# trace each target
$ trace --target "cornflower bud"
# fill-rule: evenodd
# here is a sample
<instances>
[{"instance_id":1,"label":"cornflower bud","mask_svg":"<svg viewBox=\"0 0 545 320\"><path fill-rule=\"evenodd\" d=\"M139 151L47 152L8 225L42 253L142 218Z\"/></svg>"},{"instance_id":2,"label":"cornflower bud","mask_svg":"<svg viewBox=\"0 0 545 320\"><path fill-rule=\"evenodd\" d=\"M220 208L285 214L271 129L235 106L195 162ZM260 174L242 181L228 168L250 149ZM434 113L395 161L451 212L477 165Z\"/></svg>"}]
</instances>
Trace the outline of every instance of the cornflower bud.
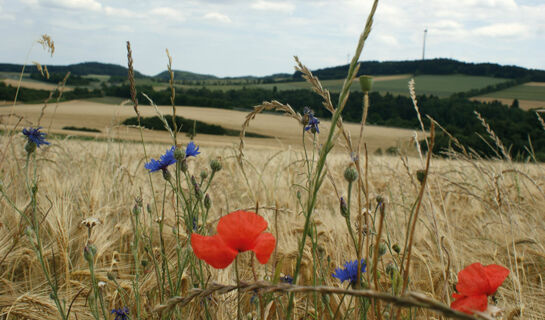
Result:
<instances>
[{"instance_id":1,"label":"cornflower bud","mask_svg":"<svg viewBox=\"0 0 545 320\"><path fill-rule=\"evenodd\" d=\"M192 184L192 185L196 186L194 185L198 185L196 178L192 175L190 179L190 180Z\"/></svg>"},{"instance_id":2,"label":"cornflower bud","mask_svg":"<svg viewBox=\"0 0 545 320\"><path fill-rule=\"evenodd\" d=\"M163 176L163 178L167 181L169 181L171 178L171 174L168 170L168 168L167 170L166 168L162 170Z\"/></svg>"},{"instance_id":3,"label":"cornflower bud","mask_svg":"<svg viewBox=\"0 0 545 320\"><path fill-rule=\"evenodd\" d=\"M132 210L132 213L137 216L141 213L141 207L136 204L135 204Z\"/></svg>"},{"instance_id":4,"label":"cornflower bud","mask_svg":"<svg viewBox=\"0 0 545 320\"><path fill-rule=\"evenodd\" d=\"M92 244L87 244L84 249L84 257L88 263L93 263L94 259L95 254L96 256L97 248Z\"/></svg>"},{"instance_id":5,"label":"cornflower bud","mask_svg":"<svg viewBox=\"0 0 545 320\"><path fill-rule=\"evenodd\" d=\"M350 166L344 171L344 178L349 182L354 182L358 177L358 173L354 167Z\"/></svg>"},{"instance_id":6,"label":"cornflower bud","mask_svg":"<svg viewBox=\"0 0 545 320\"><path fill-rule=\"evenodd\" d=\"M216 172L221 170L222 169L222 165L220 161L218 159L214 159L210 161L210 167L213 172Z\"/></svg>"},{"instance_id":7,"label":"cornflower bud","mask_svg":"<svg viewBox=\"0 0 545 320\"><path fill-rule=\"evenodd\" d=\"M111 272L107 272L107 276L108 280L112 281L116 280L117 277L115 273Z\"/></svg>"},{"instance_id":8,"label":"cornflower bud","mask_svg":"<svg viewBox=\"0 0 545 320\"><path fill-rule=\"evenodd\" d=\"M33 141L28 141L25 145L25 149L28 154L29 154L33 153L36 149L37 147L36 143L32 142Z\"/></svg>"},{"instance_id":9,"label":"cornflower bud","mask_svg":"<svg viewBox=\"0 0 545 320\"><path fill-rule=\"evenodd\" d=\"M188 168L187 161L188 160L184 159L180 162L180 170L185 173L186 171L187 173Z\"/></svg>"},{"instance_id":10,"label":"cornflower bud","mask_svg":"<svg viewBox=\"0 0 545 320\"><path fill-rule=\"evenodd\" d=\"M341 215L346 218L349 214L348 212L348 208L346 202L342 196L340 199L340 207Z\"/></svg>"},{"instance_id":11,"label":"cornflower bud","mask_svg":"<svg viewBox=\"0 0 545 320\"><path fill-rule=\"evenodd\" d=\"M387 246L382 241L379 245L378 250L379 256L381 256L385 254L387 250Z\"/></svg>"},{"instance_id":12,"label":"cornflower bud","mask_svg":"<svg viewBox=\"0 0 545 320\"><path fill-rule=\"evenodd\" d=\"M393 277L394 273L395 272L397 268L396 269L395 265L391 262L387 264L386 269L386 273L391 277Z\"/></svg>"},{"instance_id":13,"label":"cornflower bud","mask_svg":"<svg viewBox=\"0 0 545 320\"><path fill-rule=\"evenodd\" d=\"M393 245L392 248L397 254L399 254L401 250L399 245L397 243Z\"/></svg>"},{"instance_id":14,"label":"cornflower bud","mask_svg":"<svg viewBox=\"0 0 545 320\"><path fill-rule=\"evenodd\" d=\"M177 161L181 161L185 160L186 156L185 152L178 148L176 148L174 152L174 157Z\"/></svg>"},{"instance_id":15,"label":"cornflower bud","mask_svg":"<svg viewBox=\"0 0 545 320\"><path fill-rule=\"evenodd\" d=\"M211 199L208 193L205 196L204 201L204 205L207 210L209 210L211 207Z\"/></svg>"},{"instance_id":16,"label":"cornflower bud","mask_svg":"<svg viewBox=\"0 0 545 320\"><path fill-rule=\"evenodd\" d=\"M203 180L204 181L208 176L208 172L206 170L202 170L200 173L200 177L202 181Z\"/></svg>"}]
</instances>

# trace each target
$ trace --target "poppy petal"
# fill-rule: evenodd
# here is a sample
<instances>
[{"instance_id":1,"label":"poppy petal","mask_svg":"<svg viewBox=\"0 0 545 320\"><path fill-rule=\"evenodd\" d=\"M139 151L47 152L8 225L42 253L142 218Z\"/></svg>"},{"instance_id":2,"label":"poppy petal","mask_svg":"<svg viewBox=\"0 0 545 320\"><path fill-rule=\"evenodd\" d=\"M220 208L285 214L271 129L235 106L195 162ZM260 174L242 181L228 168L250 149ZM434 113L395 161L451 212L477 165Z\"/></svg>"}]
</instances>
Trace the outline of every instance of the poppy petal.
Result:
<instances>
[{"instance_id":1,"label":"poppy petal","mask_svg":"<svg viewBox=\"0 0 545 320\"><path fill-rule=\"evenodd\" d=\"M486 310L488 306L488 301L486 293L481 295L469 296L464 296L456 295L458 296L455 301L451 303L451 308L468 314L472 314L476 311L480 311L482 312Z\"/></svg>"},{"instance_id":2,"label":"poppy petal","mask_svg":"<svg viewBox=\"0 0 545 320\"><path fill-rule=\"evenodd\" d=\"M218 235L210 236L204 236L194 233L191 237L191 245L196 256L200 259L206 262L216 269L221 269L225 268L231 264L237 256L238 252L228 247Z\"/></svg>"},{"instance_id":3,"label":"poppy petal","mask_svg":"<svg viewBox=\"0 0 545 320\"><path fill-rule=\"evenodd\" d=\"M274 236L270 233L261 233L256 239L254 248L251 250L255 252L258 261L262 264L266 264L275 248L276 241Z\"/></svg>"},{"instance_id":4,"label":"poppy petal","mask_svg":"<svg viewBox=\"0 0 545 320\"><path fill-rule=\"evenodd\" d=\"M497 290L499 286L501 286L509 274L509 269L499 265L492 264L485 267L484 268L485 273L490 285L490 290L485 294L490 295L494 294Z\"/></svg>"},{"instance_id":5,"label":"poppy petal","mask_svg":"<svg viewBox=\"0 0 545 320\"><path fill-rule=\"evenodd\" d=\"M474 296L483 294L487 294L490 290L490 285L488 279L486 275L485 269L481 263L474 263L461 270L458 274L458 283L456 286L457 291L461 294L465 296Z\"/></svg>"},{"instance_id":6,"label":"poppy petal","mask_svg":"<svg viewBox=\"0 0 545 320\"><path fill-rule=\"evenodd\" d=\"M241 252L253 249L259 234L266 229L268 225L265 219L253 212L238 210L222 217L219 222L217 228L218 234L225 243L228 246L234 250Z\"/></svg>"}]
</instances>

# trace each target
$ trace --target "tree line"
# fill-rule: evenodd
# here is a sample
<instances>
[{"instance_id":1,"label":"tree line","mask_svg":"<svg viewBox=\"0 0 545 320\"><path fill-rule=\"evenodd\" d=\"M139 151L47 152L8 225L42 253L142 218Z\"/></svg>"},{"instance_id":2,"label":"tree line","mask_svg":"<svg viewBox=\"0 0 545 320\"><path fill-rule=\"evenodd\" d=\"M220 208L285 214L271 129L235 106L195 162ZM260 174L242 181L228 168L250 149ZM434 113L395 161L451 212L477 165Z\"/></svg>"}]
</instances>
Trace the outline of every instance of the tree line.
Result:
<instances>
[{"instance_id":1,"label":"tree line","mask_svg":"<svg viewBox=\"0 0 545 320\"><path fill-rule=\"evenodd\" d=\"M429 115L462 143L467 148L471 148L484 157L495 156L497 152L484 127L473 111L480 113L504 144L513 158L528 156L528 150L533 150L538 160L545 161L545 133L539 122L535 112L521 110L514 104L511 108L498 102L486 102L470 101L462 94L455 94L448 98L442 98L432 95L421 95L417 97L425 128L429 129L429 121L424 115ZM318 118L329 118L331 113L322 106L322 98L312 91L305 89L279 91L260 88L246 88L225 91L201 88L197 89L176 89L175 105L184 105L233 109L250 108L265 101L275 100L289 104L298 112L302 113L305 106L310 107ZM410 98L404 96L371 92L369 96L370 104L367 121L370 124L419 130L419 125L415 109ZM77 88L73 91L64 93L64 99L79 99L98 96L112 96L129 98L129 87L125 85L105 87L91 91L87 89ZM347 122L360 122L362 115L363 92L351 92L342 116ZM146 93L157 105L170 105L170 90L155 91L151 86L138 86L136 91ZM18 101L32 101L37 102L45 100L49 95L49 91L21 88ZM13 100L15 89L0 82L0 100ZM434 151L439 154L449 146L449 140L447 135L439 133ZM331 93L332 100L335 104L339 98L338 93ZM148 101L139 94L141 104L145 105Z\"/></svg>"}]
</instances>

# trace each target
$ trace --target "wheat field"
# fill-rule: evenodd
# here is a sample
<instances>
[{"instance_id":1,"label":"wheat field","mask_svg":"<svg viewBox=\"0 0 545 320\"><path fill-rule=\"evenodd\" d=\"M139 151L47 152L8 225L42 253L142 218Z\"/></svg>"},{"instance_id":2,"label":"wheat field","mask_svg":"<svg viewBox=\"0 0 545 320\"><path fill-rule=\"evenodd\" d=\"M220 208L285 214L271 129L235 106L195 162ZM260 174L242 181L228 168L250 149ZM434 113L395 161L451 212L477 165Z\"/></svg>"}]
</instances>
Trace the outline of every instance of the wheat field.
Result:
<instances>
[{"instance_id":1,"label":"wheat field","mask_svg":"<svg viewBox=\"0 0 545 320\"><path fill-rule=\"evenodd\" d=\"M545 267L545 222L542 209L545 202L543 166L496 161L472 160L460 156L457 160L433 159L416 234L415 252L411 274L410 289L420 291L440 301L449 302L457 272L471 262L496 263L509 267L511 274L497 294L498 303L510 320L522 313L524 319L541 319L545 309L542 303L545 298L543 271ZM146 160L141 145L129 143L54 140L51 147L39 151L39 212L41 216L46 260L59 282L60 294L73 303L71 313L79 319L92 319L86 304L85 292L89 287L89 272L83 254L87 232L80 222L91 217L101 220L94 229L91 239L98 249L96 267L97 278L106 282L105 294L109 309L118 307L121 299L106 273L115 271L120 286L129 292L134 262L130 253L131 233L130 210L138 196L151 205L153 199L143 164ZM195 161L189 163L191 171L207 170L208 159L221 157L223 166L209 191L213 203L209 228L213 228L217 218L234 209L259 207L259 213L269 221L269 230L278 236L278 246L273 258L284 274L292 274L303 219L295 194L304 172L302 152L293 150L246 149L244 164L247 179L236 159L236 150L231 147L205 147ZM39 264L22 231L22 220L2 199L0 203L0 317L7 319L56 319L56 309L50 298ZM369 192L372 198L380 195L386 199L386 235L389 245L402 244L411 204L417 196L418 188L415 172L424 165L420 158L370 156L368 168ZM326 271L353 257L345 224L338 210L338 197L346 193L341 173L351 161L340 145L327 162L329 178L320 192L314 218ZM25 157L22 137L15 137L2 167L3 187L19 208L25 208L27 190L19 170ZM159 210L164 210L167 230L174 224L174 200L172 192L167 192ZM209 269L211 282L233 284L233 266L223 270ZM220 302L234 299L233 295L216 296L217 319L228 319L234 310L225 310L230 304ZM305 251L300 284L311 284L313 274L310 251ZM149 266L142 279L141 291L144 296L158 286ZM176 241L171 232L164 232L169 256L175 254ZM157 200L163 197L164 180L158 175L153 175ZM147 152L153 156L163 153L167 145L147 144ZM160 302L150 297L143 302L151 318L153 307ZM258 277L271 276L271 265L257 267ZM384 256L380 269L398 257L391 251ZM246 268L240 273L243 279L251 280L252 272ZM432 319L433 313L422 310L419 317ZM301 296L296 304L302 313L305 300ZM158 226L148 220L145 216L144 225ZM333 305L339 302L337 297L329 302ZM331 277L329 285L335 285Z\"/></svg>"}]
</instances>

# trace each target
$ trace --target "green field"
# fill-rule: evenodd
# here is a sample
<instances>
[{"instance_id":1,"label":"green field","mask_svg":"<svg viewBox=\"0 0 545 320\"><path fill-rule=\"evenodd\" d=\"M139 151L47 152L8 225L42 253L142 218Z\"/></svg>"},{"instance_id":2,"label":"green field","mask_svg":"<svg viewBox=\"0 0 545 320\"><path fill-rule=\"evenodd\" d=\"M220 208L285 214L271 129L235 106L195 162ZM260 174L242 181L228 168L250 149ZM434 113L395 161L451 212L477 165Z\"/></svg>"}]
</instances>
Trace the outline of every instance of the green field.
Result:
<instances>
[{"instance_id":1,"label":"green field","mask_svg":"<svg viewBox=\"0 0 545 320\"><path fill-rule=\"evenodd\" d=\"M486 94L487 97L506 99L530 100L537 101L545 101L545 86L523 84L518 86L513 87L503 90Z\"/></svg>"},{"instance_id":2,"label":"green field","mask_svg":"<svg viewBox=\"0 0 545 320\"><path fill-rule=\"evenodd\" d=\"M432 94L442 97L446 97L454 93L468 91L472 89L477 89L503 82L509 79L476 76L458 75L421 75L415 77L416 87L417 94ZM302 81L290 82L263 84L229 85L204 85L207 88L211 90L224 90L239 89L243 87L271 89L275 87L279 90L309 89L310 85L306 82ZM390 79L373 82L373 91L378 91L382 93L389 92L393 94L397 94L408 95L408 82L410 77L400 79ZM323 87L333 92L339 92L342 87L344 80L322 80ZM182 88L201 88L203 85L181 85ZM352 86L352 90L360 91L360 86L356 83Z\"/></svg>"}]
</instances>

